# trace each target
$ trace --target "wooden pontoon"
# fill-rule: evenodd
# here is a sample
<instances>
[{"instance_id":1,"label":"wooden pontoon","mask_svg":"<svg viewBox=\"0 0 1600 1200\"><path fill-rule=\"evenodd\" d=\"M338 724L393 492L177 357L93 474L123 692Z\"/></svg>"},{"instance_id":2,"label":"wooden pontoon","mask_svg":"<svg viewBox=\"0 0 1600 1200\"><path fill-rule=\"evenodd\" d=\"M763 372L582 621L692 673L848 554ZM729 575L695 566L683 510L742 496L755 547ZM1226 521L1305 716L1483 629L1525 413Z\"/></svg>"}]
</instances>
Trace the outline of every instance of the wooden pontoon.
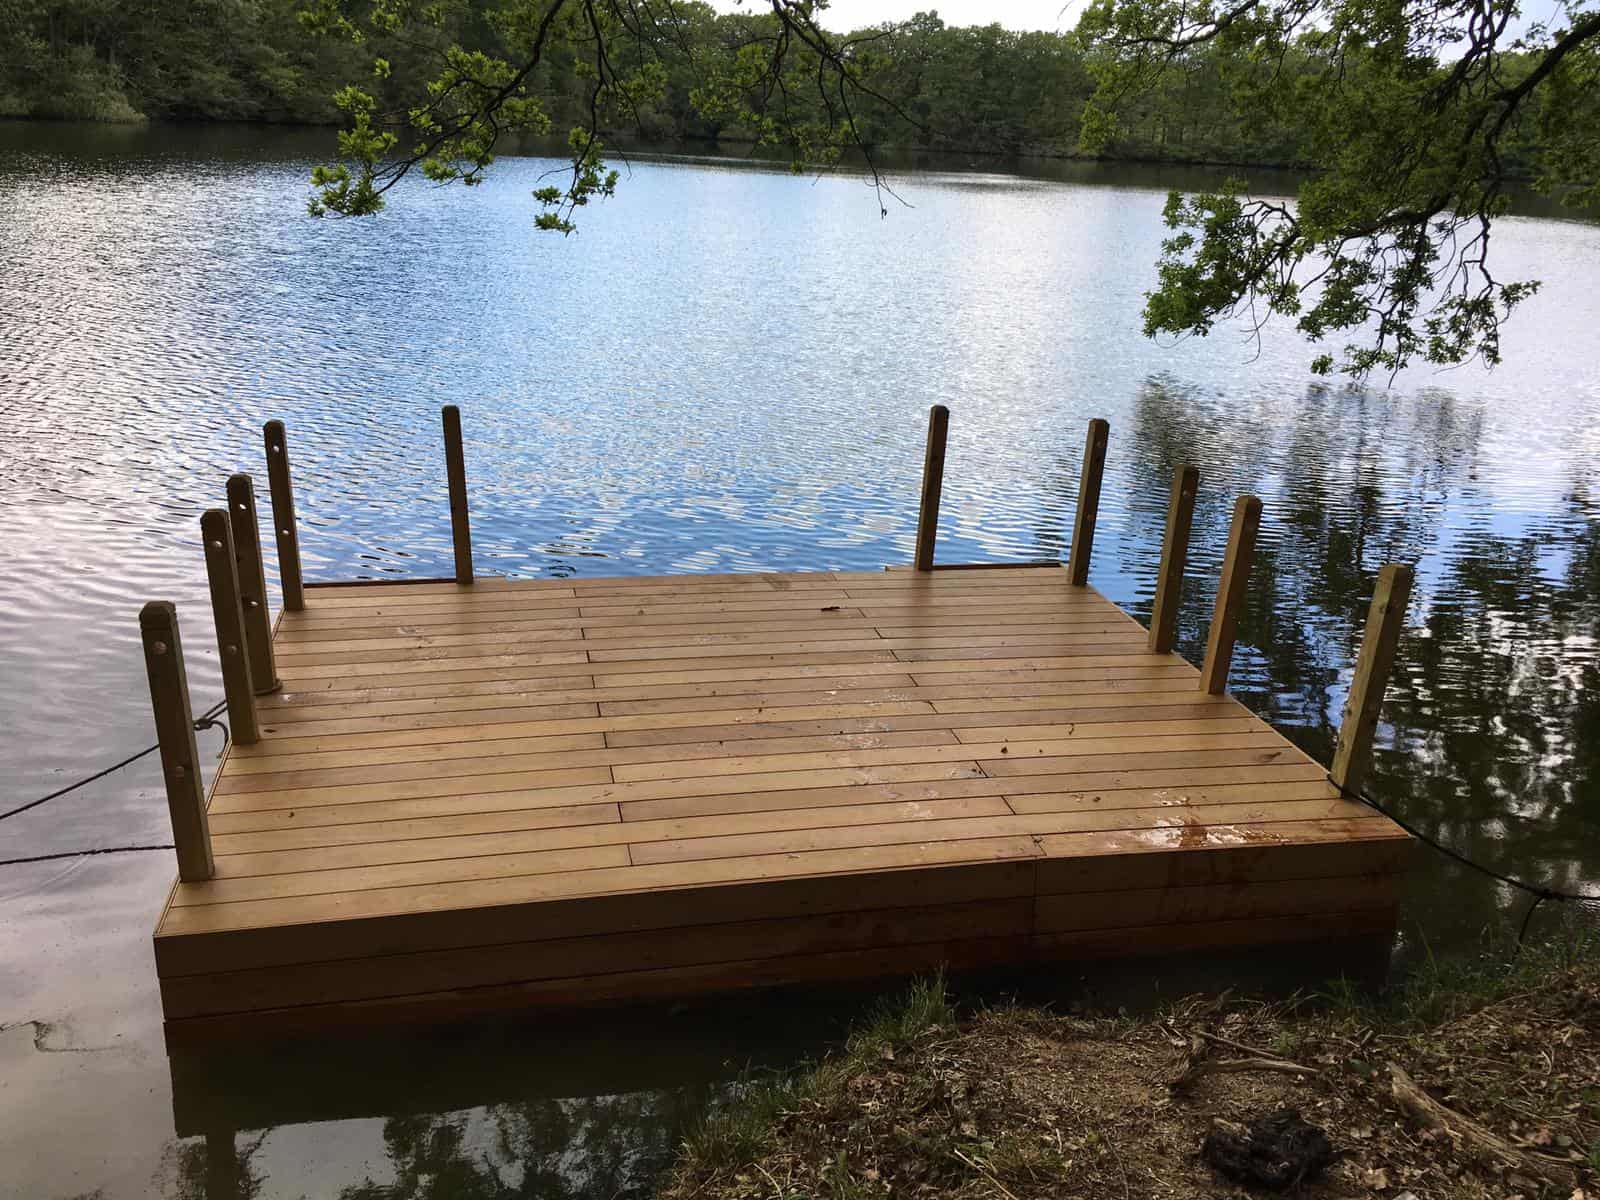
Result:
<instances>
[{"instance_id":1,"label":"wooden pontoon","mask_svg":"<svg viewBox=\"0 0 1600 1200\"><path fill-rule=\"evenodd\" d=\"M234 736L208 796L201 795L173 608L147 605L142 621L181 872L154 936L168 1037L287 1030L390 1018L450 1018L504 1008L581 1005L765 985L1091 957L1391 934L1409 839L1391 822L1340 793L1358 786L1405 602L1406 569L1384 569L1331 780L1328 772L1225 693L1225 678L1261 505L1248 496L1237 507L1205 665L1198 671L1171 651L1196 475L1186 468L1175 478L1155 614L1148 631L1086 584L1106 427L1092 424L1071 562L961 570L931 566L945 417L935 410L914 570L473 582L458 416L447 410L446 435L459 581L318 586L301 584L283 427L268 425L267 444L286 607L269 637L250 480L230 480L229 509L203 522Z\"/></svg>"}]
</instances>

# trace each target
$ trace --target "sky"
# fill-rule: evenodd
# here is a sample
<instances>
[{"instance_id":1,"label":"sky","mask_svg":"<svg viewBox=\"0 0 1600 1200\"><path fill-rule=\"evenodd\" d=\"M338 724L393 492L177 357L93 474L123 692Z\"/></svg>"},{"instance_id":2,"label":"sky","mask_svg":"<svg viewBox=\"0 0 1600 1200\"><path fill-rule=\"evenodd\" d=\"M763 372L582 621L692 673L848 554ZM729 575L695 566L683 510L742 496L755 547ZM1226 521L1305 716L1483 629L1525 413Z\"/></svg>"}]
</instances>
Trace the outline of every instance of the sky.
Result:
<instances>
[{"instance_id":1,"label":"sky","mask_svg":"<svg viewBox=\"0 0 1600 1200\"><path fill-rule=\"evenodd\" d=\"M936 11L946 24L955 27L996 23L1013 30L1071 31L1077 20L1085 0L884 0L832 0L821 21L827 29L848 31L889 21L902 21L921 11ZM1523 0L1523 16L1513 24L1518 30L1535 18L1551 20L1560 9L1561 0ZM752 11L763 7L760 0L709 0L720 11Z\"/></svg>"},{"instance_id":2,"label":"sky","mask_svg":"<svg viewBox=\"0 0 1600 1200\"><path fill-rule=\"evenodd\" d=\"M985 25L997 22L1008 29L1068 31L1076 22L1083 0L883 0L832 0L823 17L825 27L837 30L851 30L888 21L902 21L921 11L935 11L949 26ZM710 0L720 11L750 11L757 0L744 0L744 5L736 5L733 0Z\"/></svg>"}]
</instances>

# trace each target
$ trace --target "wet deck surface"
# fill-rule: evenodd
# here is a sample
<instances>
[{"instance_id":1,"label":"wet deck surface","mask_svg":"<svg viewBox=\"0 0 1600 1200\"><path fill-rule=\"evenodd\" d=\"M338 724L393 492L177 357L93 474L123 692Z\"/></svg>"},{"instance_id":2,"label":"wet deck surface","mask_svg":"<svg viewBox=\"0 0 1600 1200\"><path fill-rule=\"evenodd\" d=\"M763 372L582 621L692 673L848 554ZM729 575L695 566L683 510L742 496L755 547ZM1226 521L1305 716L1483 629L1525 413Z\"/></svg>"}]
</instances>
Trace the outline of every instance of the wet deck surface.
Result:
<instances>
[{"instance_id":1,"label":"wet deck surface","mask_svg":"<svg viewBox=\"0 0 1600 1200\"><path fill-rule=\"evenodd\" d=\"M393 1013L446 1015L534 1004L577 1004L761 984L1089 955L1190 949L1381 932L1391 927L1408 839L1387 820L1339 797L1318 765L1232 699L1202 693L1196 670L1175 656L1150 654L1142 626L1057 566L997 569L344 586L309 589L304 611L284 613L274 641L283 692L262 700L263 741L229 750L209 802L217 877L175 887L155 940L169 1031L234 1028L243 1013L268 1026L299 1027Z\"/></svg>"}]
</instances>

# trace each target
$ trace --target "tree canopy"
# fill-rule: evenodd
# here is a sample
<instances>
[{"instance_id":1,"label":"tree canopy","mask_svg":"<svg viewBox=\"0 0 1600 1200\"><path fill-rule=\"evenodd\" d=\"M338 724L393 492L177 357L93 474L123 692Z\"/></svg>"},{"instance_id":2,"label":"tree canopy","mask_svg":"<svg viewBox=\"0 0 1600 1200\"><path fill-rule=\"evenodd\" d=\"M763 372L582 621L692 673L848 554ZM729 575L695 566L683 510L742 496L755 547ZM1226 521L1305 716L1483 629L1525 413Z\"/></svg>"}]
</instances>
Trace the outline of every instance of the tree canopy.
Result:
<instances>
[{"instance_id":1,"label":"tree canopy","mask_svg":"<svg viewBox=\"0 0 1600 1200\"><path fill-rule=\"evenodd\" d=\"M1183 76L1200 59L1218 75L1240 116L1293 129L1301 157L1316 169L1291 202L1249 197L1242 182L1213 193L1171 197L1165 212L1170 230L1145 312L1146 333L1206 333L1217 319L1242 313L1288 316L1311 339L1358 330L1340 365L1354 373L1399 368L1415 360L1451 365L1475 356L1498 362L1500 322L1538 283L1499 278L1490 256L1493 222L1507 210L1513 185L1522 179L1576 207L1600 208L1600 9L1567 2L1555 23L1522 22L1517 4L1482 0L1207 0L1093 0L1079 31L1105 54L1098 61L1099 89L1084 114L1085 140L1091 147L1110 134L1125 106ZM1331 353L1318 360L1322 371L1335 365Z\"/></svg>"},{"instance_id":2,"label":"tree canopy","mask_svg":"<svg viewBox=\"0 0 1600 1200\"><path fill-rule=\"evenodd\" d=\"M1249 143L1281 146L1283 158L1314 168L1292 201L1252 195L1242 178L1215 192L1171 196L1164 212L1169 229L1143 316L1147 334L1206 334L1220 319L1285 317L1312 341L1348 336L1341 353L1320 354L1316 370L1394 371L1412 362L1499 361L1501 321L1539 285L1496 275L1490 251L1494 221L1506 212L1513 184L1524 179L1576 206L1600 207L1600 12L1571 0L1551 22L1523 21L1517 3L1496 0L1092 0L1072 41L1094 90L1078 114L1082 147L1094 153L1112 146L1129 125L1172 117L1192 92ZM896 125L929 136L951 128L1001 129L1008 112L1048 110L1050 95L1007 96L1027 75L1004 72L1024 52L1014 40L1008 64L996 62L983 45L937 46L935 17L836 36L820 24L825 0L768 0L764 11L730 20L710 44L694 28L719 19L673 0L508 0L485 17L477 40L443 33L436 71L404 114L404 130L382 120L373 92L353 85L338 98L351 123L340 139L344 162L319 170L314 211L375 212L386 189L415 168L434 180L479 181L506 131L547 128L550 115L528 83L540 65L560 57L585 91L584 118L572 131L573 172L565 187L540 190L541 227L571 232L575 210L616 187L601 158L601 134L661 100L675 69L693 78L688 102L709 121L744 123L765 143L786 147L798 162L828 161L847 145L866 154ZM316 0L308 20L319 30L380 44L421 24L442 32L456 19L449 4L393 0ZM928 98L924 81L932 74L978 74L977 100L951 115ZM374 72L391 78L389 61L378 55Z\"/></svg>"}]
</instances>

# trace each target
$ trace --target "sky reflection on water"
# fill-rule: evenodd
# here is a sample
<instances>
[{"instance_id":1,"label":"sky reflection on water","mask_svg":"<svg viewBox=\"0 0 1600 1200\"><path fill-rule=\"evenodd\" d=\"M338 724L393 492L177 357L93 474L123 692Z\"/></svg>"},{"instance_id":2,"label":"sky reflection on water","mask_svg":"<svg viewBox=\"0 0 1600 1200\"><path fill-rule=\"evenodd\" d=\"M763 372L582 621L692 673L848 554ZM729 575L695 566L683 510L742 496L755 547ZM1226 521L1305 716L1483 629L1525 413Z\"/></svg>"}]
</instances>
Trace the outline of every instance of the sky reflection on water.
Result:
<instances>
[{"instance_id":1,"label":"sky reflection on water","mask_svg":"<svg viewBox=\"0 0 1600 1200\"><path fill-rule=\"evenodd\" d=\"M479 570L530 576L858 568L910 559L926 406L953 409L940 555L945 561L1055 558L1067 545L1086 419L1104 415L1113 428L1092 581L1119 604L1148 615L1171 470L1192 461L1203 474L1179 649L1198 658L1234 496L1252 490L1266 502L1260 549L1233 675L1236 693L1310 752L1327 759L1374 573L1391 558L1418 564L1418 581L1372 789L1461 848L1558 887L1599 881L1600 605L1600 376L1588 351L1600 318L1591 279L1600 230L1578 223L1512 218L1496 237L1502 275L1546 280L1507 332L1505 369L1406 374L1389 390L1310 381L1311 348L1274 329L1256 351L1231 331L1171 348L1139 337L1137 312L1159 241L1162 176L1115 173L1100 183L923 173L902 181L912 207L882 220L859 180L641 163L573 239L534 236L529 192L550 161L509 159L474 193L413 190L381 220L349 225L308 221L299 200L320 133L0 128L0 664L6 800L29 798L145 744L150 734L134 614L148 597L179 603L197 707L220 693L195 525L234 469L258 469L262 420L288 422L309 577L448 575L452 565L437 408L462 406ZM371 1074L393 1099L228 1142L175 1131L147 937L173 868L153 855L6 869L0 925L0 1154L22 1195L416 1195L446 1177L457 1195L611 1195L643 1186L725 1060L794 1052L733 1019L691 1035L692 1015L643 1028L686 1049L670 1072L596 1096L505 1032L425 1044L433 1075L385 1074L384 1051L342 1056L323 1045L275 1085L334 1095ZM150 763L2 827L0 857L166 837L160 783ZM1406 944L1464 945L1515 899L1431 859L1419 861L1406 911ZM194 1075L198 1104L278 1123L295 1110L223 1085L225 1054ZM820 1021L793 1042L812 1044L837 1026ZM590 1055L645 1053L597 1041Z\"/></svg>"}]
</instances>

